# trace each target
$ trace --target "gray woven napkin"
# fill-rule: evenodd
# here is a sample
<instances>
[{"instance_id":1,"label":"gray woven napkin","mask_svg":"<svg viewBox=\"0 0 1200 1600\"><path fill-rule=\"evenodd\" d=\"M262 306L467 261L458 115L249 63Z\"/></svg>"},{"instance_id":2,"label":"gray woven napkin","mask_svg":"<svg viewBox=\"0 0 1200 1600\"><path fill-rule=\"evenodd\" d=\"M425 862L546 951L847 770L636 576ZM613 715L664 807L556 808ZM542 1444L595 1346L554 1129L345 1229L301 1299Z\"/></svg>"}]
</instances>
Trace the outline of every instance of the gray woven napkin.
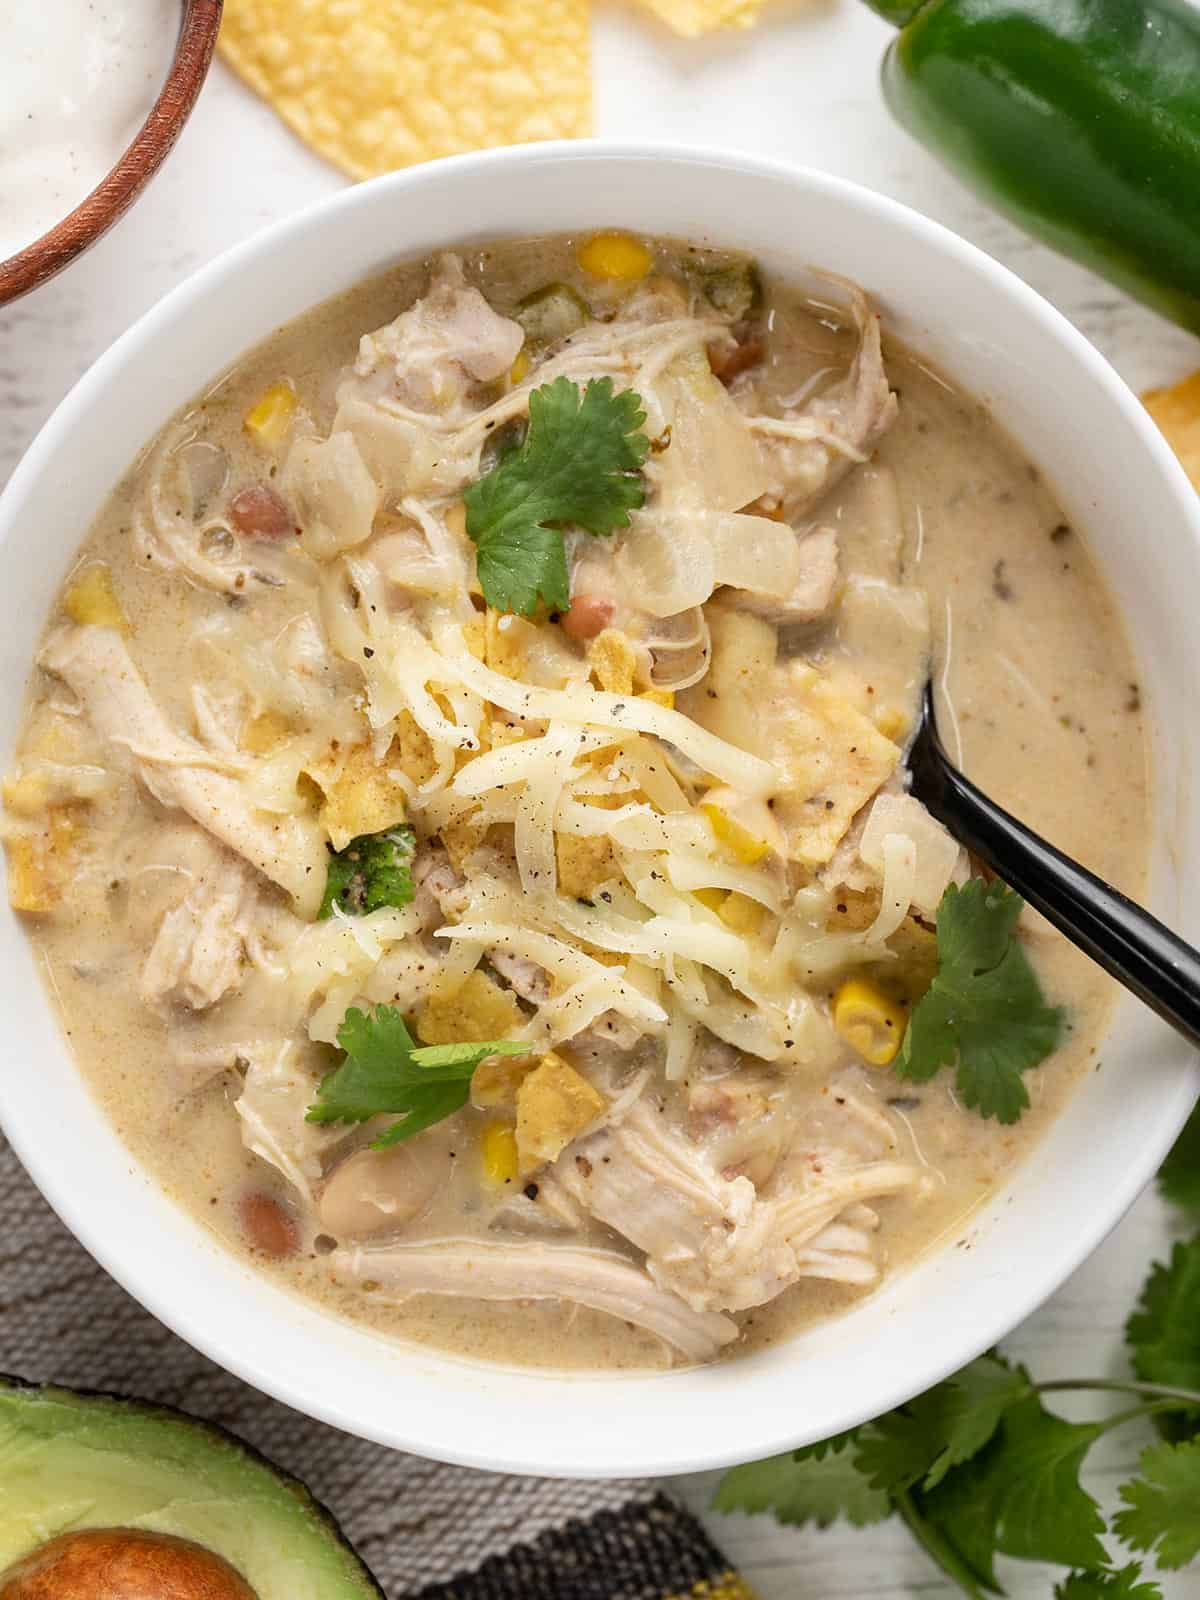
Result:
<instances>
[{"instance_id":1,"label":"gray woven napkin","mask_svg":"<svg viewBox=\"0 0 1200 1600\"><path fill-rule=\"evenodd\" d=\"M503 1476L434 1464L366 1442L301 1415L242 1384L173 1335L111 1280L61 1225L0 1138L0 1368L29 1379L114 1391L179 1407L230 1428L304 1482L333 1512L393 1600L470 1572L519 1545L556 1536L570 1523L634 1506L659 1523L675 1514L647 1485L629 1480L591 1483Z\"/></svg>"}]
</instances>

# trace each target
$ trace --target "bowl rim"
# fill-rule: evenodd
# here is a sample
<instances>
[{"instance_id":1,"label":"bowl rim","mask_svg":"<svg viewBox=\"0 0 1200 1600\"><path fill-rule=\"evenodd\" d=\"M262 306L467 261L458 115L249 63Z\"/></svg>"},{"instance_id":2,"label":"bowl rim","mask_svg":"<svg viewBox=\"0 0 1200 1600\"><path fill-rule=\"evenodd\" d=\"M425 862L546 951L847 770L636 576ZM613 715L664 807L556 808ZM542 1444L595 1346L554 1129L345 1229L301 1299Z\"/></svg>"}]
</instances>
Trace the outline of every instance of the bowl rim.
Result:
<instances>
[{"instance_id":1,"label":"bowl rim","mask_svg":"<svg viewBox=\"0 0 1200 1600\"><path fill-rule=\"evenodd\" d=\"M1147 459L1177 503L1180 524L1189 527L1193 554L1200 549L1200 506L1181 467L1135 397L1102 356L1065 317L1014 273L941 224L856 182L794 164L710 147L648 141L598 140L584 143L552 142L469 154L388 175L335 193L247 238L195 271L127 330L74 386L32 443L0 498L0 538L13 509L55 458L63 435L86 422L96 399L123 364L219 284L234 286L245 263L282 251L316 225L326 230L357 206L371 207L382 190L410 200L458 174L500 180L509 172L565 161L581 167L610 161L682 168L720 169L736 178L770 180L840 201L868 216L881 231L906 230L934 252L949 256L1018 307L1033 329L1063 346L1084 375L1099 385L1139 438ZM193 1347L254 1387L309 1415L389 1447L484 1470L580 1477L665 1476L722 1467L750 1458L744 1446L732 1447L718 1438L684 1451L669 1437L645 1437L621 1455L606 1441L602 1460L565 1438L559 1455L538 1454L519 1437L483 1445L460 1425L449 1444L436 1427L350 1405L321 1385L307 1387L277 1370L270 1351L195 1318L103 1224L48 1145L35 1139L32 1123L18 1114L0 1074L0 1122L35 1183L69 1230L132 1296ZM929 1388L995 1343L1038 1307L1098 1246L1149 1182L1197 1097L1197 1079L1172 1070L1169 1083L1159 1088L1157 1133L1134 1152L1106 1186L1104 1207L1078 1217L1070 1248L1023 1263L1003 1316L947 1351L913 1350L907 1371L874 1388L869 1403L845 1414L844 1427L866 1420ZM804 1442L806 1422L782 1405L756 1417L752 1456L768 1456ZM436 1354L469 1374L499 1375L526 1388L531 1373ZM425 1348L387 1340L384 1347L420 1365ZM535 1383L588 1382L589 1374L532 1373ZM739 1362L697 1370L732 1383ZM633 1381L671 1383L671 1376L634 1374ZM301 1323L308 1303L289 1298ZM630 1374L599 1374L604 1382L631 1378ZM321 1325L341 1320L321 1309Z\"/></svg>"},{"instance_id":2,"label":"bowl rim","mask_svg":"<svg viewBox=\"0 0 1200 1600\"><path fill-rule=\"evenodd\" d=\"M209 70L222 17L223 0L182 0L179 31L167 76L141 127L111 170L69 213L14 255L0 259L0 307L10 303L52 278L103 236L128 210L163 164L189 118Z\"/></svg>"}]
</instances>

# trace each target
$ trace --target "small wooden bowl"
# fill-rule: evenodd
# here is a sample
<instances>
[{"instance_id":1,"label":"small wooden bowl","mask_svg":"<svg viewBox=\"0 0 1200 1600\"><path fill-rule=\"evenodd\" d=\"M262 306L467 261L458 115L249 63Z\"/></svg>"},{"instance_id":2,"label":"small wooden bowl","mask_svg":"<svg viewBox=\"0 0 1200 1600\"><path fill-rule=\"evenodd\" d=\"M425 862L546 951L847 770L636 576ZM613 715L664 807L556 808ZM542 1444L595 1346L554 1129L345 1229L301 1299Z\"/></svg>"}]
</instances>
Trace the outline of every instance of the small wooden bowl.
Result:
<instances>
[{"instance_id":1,"label":"small wooden bowl","mask_svg":"<svg viewBox=\"0 0 1200 1600\"><path fill-rule=\"evenodd\" d=\"M47 232L17 254L0 261L0 306L15 299L51 278L102 236L126 211L160 167L186 123L208 72L220 23L223 0L182 0L181 24L173 60L163 87L139 132L108 176L73 210Z\"/></svg>"}]
</instances>

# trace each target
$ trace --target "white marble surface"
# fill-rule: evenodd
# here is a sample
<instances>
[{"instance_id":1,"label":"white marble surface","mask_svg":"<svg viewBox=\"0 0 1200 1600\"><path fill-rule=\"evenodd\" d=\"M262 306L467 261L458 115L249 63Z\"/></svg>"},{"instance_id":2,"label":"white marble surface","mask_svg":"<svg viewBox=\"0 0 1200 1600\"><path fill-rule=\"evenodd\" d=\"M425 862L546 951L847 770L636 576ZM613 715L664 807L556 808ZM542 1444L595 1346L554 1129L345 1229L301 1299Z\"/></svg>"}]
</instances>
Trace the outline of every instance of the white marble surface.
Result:
<instances>
[{"instance_id":1,"label":"white marble surface","mask_svg":"<svg viewBox=\"0 0 1200 1600\"><path fill-rule=\"evenodd\" d=\"M598 132L727 145L811 164L862 181L943 221L1009 265L1068 314L1136 388L1169 379L1200 364L1200 346L1084 271L1049 254L982 209L888 120L877 89L875 65L889 30L853 0L775 7L757 33L681 44L625 6L601 4L595 33ZM230 244L340 186L342 179L303 148L219 65L173 158L134 212L90 254L41 291L0 313L0 483L6 477L37 428L82 371L125 327L186 274ZM763 1600L881 1600L950 1595L900 1528L818 1533L780 1530L764 1519L712 1518L714 1535L758 1586ZM1166 1252L1173 1224L1155 1196L1146 1196L1095 1257L1005 1347L1045 1376L1118 1370L1121 1328L1149 1260ZM1102 1446L1090 1478L1097 1493L1110 1495L1144 1441L1135 1428ZM1049 1596L1051 1574L1010 1563L1004 1579L1019 1600ZM1172 1600L1200 1593L1200 1576L1167 1582ZM697 1478L681 1486L692 1504L703 1508L711 1483Z\"/></svg>"}]
</instances>

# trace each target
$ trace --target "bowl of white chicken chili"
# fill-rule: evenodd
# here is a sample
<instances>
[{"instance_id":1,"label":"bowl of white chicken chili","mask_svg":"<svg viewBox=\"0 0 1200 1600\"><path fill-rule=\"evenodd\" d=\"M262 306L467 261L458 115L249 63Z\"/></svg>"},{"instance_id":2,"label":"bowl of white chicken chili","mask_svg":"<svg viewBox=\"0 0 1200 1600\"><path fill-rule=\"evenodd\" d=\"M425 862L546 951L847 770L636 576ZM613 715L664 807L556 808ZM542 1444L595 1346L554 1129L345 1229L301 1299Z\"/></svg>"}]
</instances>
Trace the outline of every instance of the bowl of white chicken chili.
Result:
<instances>
[{"instance_id":1,"label":"bowl of white chicken chili","mask_svg":"<svg viewBox=\"0 0 1200 1600\"><path fill-rule=\"evenodd\" d=\"M1186 883L1200 834L1191 770L1200 552L1194 493L1134 399L1082 337L1027 287L941 227L844 181L722 154L599 145L497 151L399 174L342 194L205 267L116 343L49 421L0 500L7 889L2 976L10 1055L0 1094L4 1131L65 1223L139 1300L210 1357L293 1406L386 1444L487 1468L580 1476L669 1473L745 1460L837 1432L927 1387L998 1339L1062 1282L1121 1215L1155 1168L1195 1097L1188 1052L977 867L905 789L905 747L930 673L965 770L1014 812L1196 937Z\"/></svg>"}]
</instances>

